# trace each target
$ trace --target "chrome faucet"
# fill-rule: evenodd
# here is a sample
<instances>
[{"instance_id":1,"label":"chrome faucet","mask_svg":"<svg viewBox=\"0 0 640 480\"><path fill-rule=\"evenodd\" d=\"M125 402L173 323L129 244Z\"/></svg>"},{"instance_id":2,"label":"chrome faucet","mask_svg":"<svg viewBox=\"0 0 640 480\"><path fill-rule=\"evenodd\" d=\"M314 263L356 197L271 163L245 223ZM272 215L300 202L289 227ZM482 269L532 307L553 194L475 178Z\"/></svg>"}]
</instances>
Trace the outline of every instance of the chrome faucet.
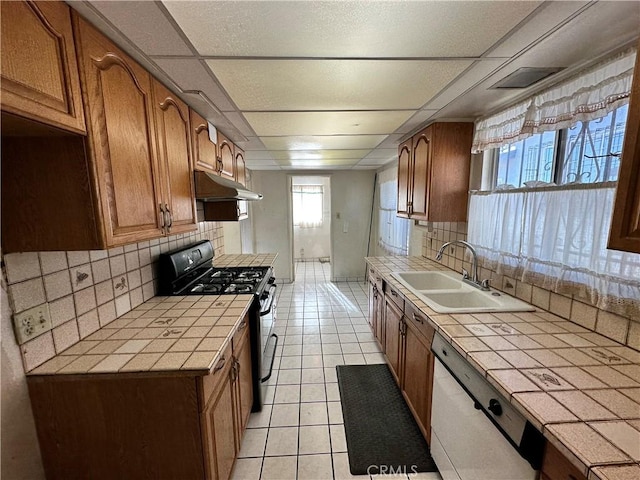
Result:
<instances>
[{"instance_id":1,"label":"chrome faucet","mask_svg":"<svg viewBox=\"0 0 640 480\"><path fill-rule=\"evenodd\" d=\"M472 263L471 267L472 273L471 278L469 274L463 267L462 272L464 282L482 290L489 290L489 280L487 279L480 281L478 275L477 254L475 248L467 242L462 240L455 240L443 244L436 255L435 259L439 261L442 259L446 247L454 244L458 244L466 247L471 252L472 258Z\"/></svg>"}]
</instances>

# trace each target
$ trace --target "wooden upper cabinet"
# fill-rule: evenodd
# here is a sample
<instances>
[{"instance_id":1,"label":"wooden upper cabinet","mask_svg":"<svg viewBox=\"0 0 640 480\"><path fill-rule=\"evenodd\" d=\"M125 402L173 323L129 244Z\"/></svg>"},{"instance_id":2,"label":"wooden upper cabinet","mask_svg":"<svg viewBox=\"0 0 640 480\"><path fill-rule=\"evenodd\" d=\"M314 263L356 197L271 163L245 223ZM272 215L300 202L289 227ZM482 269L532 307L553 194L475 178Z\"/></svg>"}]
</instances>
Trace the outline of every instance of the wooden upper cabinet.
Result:
<instances>
[{"instance_id":1,"label":"wooden upper cabinet","mask_svg":"<svg viewBox=\"0 0 640 480\"><path fill-rule=\"evenodd\" d=\"M157 132L158 154L160 161L164 203L164 211L166 215L165 225L167 233L175 234L195 230L197 221L194 197L193 172L192 166L189 109L178 97L157 81L153 81L154 105Z\"/></svg>"},{"instance_id":2,"label":"wooden upper cabinet","mask_svg":"<svg viewBox=\"0 0 640 480\"><path fill-rule=\"evenodd\" d=\"M190 117L192 133L192 139L194 163L194 169L208 171L213 173L217 173L217 149L216 144L212 143L210 139L208 122L203 117L193 110L190 109Z\"/></svg>"},{"instance_id":3,"label":"wooden upper cabinet","mask_svg":"<svg viewBox=\"0 0 640 480\"><path fill-rule=\"evenodd\" d=\"M234 144L223 135L222 133L218 132L218 154L219 158L218 173L221 176L226 177L232 180L235 180L234 158Z\"/></svg>"},{"instance_id":4,"label":"wooden upper cabinet","mask_svg":"<svg viewBox=\"0 0 640 480\"><path fill-rule=\"evenodd\" d=\"M411 193L410 176L412 153L412 140L410 139L407 141L400 145L398 151L398 187L397 191L398 195L397 208L397 215L399 216L408 218L410 214L409 205Z\"/></svg>"},{"instance_id":5,"label":"wooden upper cabinet","mask_svg":"<svg viewBox=\"0 0 640 480\"><path fill-rule=\"evenodd\" d=\"M92 156L102 210L104 233L107 247L163 236L164 232L165 215L161 212L162 199L160 190L156 146L151 76L103 35L80 17L75 16L77 31L81 74L86 93L86 112L88 121L89 145Z\"/></svg>"},{"instance_id":6,"label":"wooden upper cabinet","mask_svg":"<svg viewBox=\"0 0 640 480\"><path fill-rule=\"evenodd\" d=\"M467 212L468 194L473 123L434 123L399 146L398 183L398 216L427 221L446 222L467 221Z\"/></svg>"},{"instance_id":7,"label":"wooden upper cabinet","mask_svg":"<svg viewBox=\"0 0 640 480\"><path fill-rule=\"evenodd\" d=\"M2 110L58 127L80 133L86 132L77 64L72 29L70 8L64 2L46 2L2 1L1 6L1 76Z\"/></svg>"},{"instance_id":8,"label":"wooden upper cabinet","mask_svg":"<svg viewBox=\"0 0 640 480\"><path fill-rule=\"evenodd\" d=\"M244 158L245 154L243 150L236 146L235 147L235 161L236 181L246 187L246 171L245 160Z\"/></svg>"},{"instance_id":9,"label":"wooden upper cabinet","mask_svg":"<svg viewBox=\"0 0 640 480\"><path fill-rule=\"evenodd\" d=\"M618 250L640 253L640 53L636 58L632 88L620 167L618 183L609 239L608 248Z\"/></svg>"}]
</instances>

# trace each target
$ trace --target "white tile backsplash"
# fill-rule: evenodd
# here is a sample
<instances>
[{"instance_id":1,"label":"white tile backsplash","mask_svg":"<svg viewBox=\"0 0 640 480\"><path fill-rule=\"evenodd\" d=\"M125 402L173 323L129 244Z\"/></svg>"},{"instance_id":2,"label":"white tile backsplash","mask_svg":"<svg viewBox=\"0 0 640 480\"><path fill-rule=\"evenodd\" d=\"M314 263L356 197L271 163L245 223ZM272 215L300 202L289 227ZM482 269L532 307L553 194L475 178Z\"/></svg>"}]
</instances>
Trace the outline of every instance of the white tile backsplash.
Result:
<instances>
[{"instance_id":1,"label":"white tile backsplash","mask_svg":"<svg viewBox=\"0 0 640 480\"><path fill-rule=\"evenodd\" d=\"M31 252L27 253L15 253L9 254L4 257L6 268L8 284L12 284L39 277L42 275L40 265L39 257L37 252Z\"/></svg>"},{"instance_id":2,"label":"white tile backsplash","mask_svg":"<svg viewBox=\"0 0 640 480\"><path fill-rule=\"evenodd\" d=\"M212 240L216 254L224 254L222 224L215 222L200 222L196 232L171 237L171 244L168 238L157 239L100 251L69 251L11 253L3 256L5 267L3 271L8 285L9 300L14 313L48 302L54 330L21 345L25 371L32 370L64 349L69 347L155 295L157 262L162 247L167 252L170 248L206 239Z\"/></svg>"},{"instance_id":3,"label":"white tile backsplash","mask_svg":"<svg viewBox=\"0 0 640 480\"><path fill-rule=\"evenodd\" d=\"M499 274L486 268L481 263L480 268L482 278L489 278L493 287L524 300L538 307L551 312L591 331L595 331L625 345L640 351L640 318L627 318L599 309L595 306L588 303L586 299L556 293L538 285L534 285ZM455 240L467 240L467 223L433 223L430 231L425 230L422 236L422 256L433 259L440 246L445 242ZM463 255L462 249L457 248L453 254L449 251L445 252L442 263L459 271L463 265L468 268L469 261Z\"/></svg>"}]
</instances>

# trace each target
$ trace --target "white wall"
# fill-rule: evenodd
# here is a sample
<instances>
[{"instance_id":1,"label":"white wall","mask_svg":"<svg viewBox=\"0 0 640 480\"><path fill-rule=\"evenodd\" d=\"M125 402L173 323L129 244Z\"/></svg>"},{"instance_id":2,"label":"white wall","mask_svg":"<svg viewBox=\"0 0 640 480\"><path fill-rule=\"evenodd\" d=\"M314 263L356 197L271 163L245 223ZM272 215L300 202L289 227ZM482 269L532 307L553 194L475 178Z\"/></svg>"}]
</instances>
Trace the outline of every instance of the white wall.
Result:
<instances>
[{"instance_id":1,"label":"white wall","mask_svg":"<svg viewBox=\"0 0 640 480\"><path fill-rule=\"evenodd\" d=\"M332 263L333 280L338 281L349 279L364 278L366 269L364 259L367 254L369 244L371 211L373 203L375 171L371 170L350 170L337 172L332 177L332 249L333 254Z\"/></svg>"},{"instance_id":2,"label":"white wall","mask_svg":"<svg viewBox=\"0 0 640 480\"><path fill-rule=\"evenodd\" d=\"M1 457L1 477L7 479L41 480L45 478L27 387L20 350L15 340L11 325L11 313L6 292L4 286L0 291L1 314L0 319L2 323L0 333L2 338L1 379L1 430L2 434Z\"/></svg>"},{"instance_id":3,"label":"white wall","mask_svg":"<svg viewBox=\"0 0 640 480\"><path fill-rule=\"evenodd\" d=\"M321 226L312 228L301 228L297 226L293 226L294 244L294 259L316 259L331 256L331 189L329 177L315 176L294 176L292 179L292 185L322 185L324 190L323 201L323 223Z\"/></svg>"},{"instance_id":4,"label":"white wall","mask_svg":"<svg viewBox=\"0 0 640 480\"><path fill-rule=\"evenodd\" d=\"M331 201L332 261L333 277L338 281L348 279L365 278L365 268L364 258L367 254L375 172L371 170L351 171L322 171L322 174L331 176ZM292 233L289 188L289 176L294 175L308 175L308 172L264 171L252 171L254 191L262 193L265 198L252 204L252 217L254 232L254 243L257 253L275 252L279 254L276 264L276 277L284 282L293 280ZM347 222L347 233L344 232L344 222Z\"/></svg>"},{"instance_id":5,"label":"white wall","mask_svg":"<svg viewBox=\"0 0 640 480\"><path fill-rule=\"evenodd\" d=\"M278 253L274 268L276 278L283 283L291 282L293 278L293 271L290 210L289 203L289 179L286 171L252 171L252 189L264 195L262 200L252 202L250 215L253 223L254 245L255 253Z\"/></svg>"}]
</instances>

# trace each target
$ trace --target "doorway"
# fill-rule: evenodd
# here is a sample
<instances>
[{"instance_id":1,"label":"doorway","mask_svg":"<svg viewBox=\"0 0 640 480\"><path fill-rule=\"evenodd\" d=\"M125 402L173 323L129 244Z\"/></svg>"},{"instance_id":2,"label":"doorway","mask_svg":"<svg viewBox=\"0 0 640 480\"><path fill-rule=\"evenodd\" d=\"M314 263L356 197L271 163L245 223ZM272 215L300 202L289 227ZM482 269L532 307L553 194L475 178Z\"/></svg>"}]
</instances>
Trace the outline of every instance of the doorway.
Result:
<instances>
[{"instance_id":1,"label":"doorway","mask_svg":"<svg viewBox=\"0 0 640 480\"><path fill-rule=\"evenodd\" d=\"M317 277L322 276L329 280L331 276L331 188L329 176L291 176L291 193L293 242L294 276L312 276Z\"/></svg>"}]
</instances>

